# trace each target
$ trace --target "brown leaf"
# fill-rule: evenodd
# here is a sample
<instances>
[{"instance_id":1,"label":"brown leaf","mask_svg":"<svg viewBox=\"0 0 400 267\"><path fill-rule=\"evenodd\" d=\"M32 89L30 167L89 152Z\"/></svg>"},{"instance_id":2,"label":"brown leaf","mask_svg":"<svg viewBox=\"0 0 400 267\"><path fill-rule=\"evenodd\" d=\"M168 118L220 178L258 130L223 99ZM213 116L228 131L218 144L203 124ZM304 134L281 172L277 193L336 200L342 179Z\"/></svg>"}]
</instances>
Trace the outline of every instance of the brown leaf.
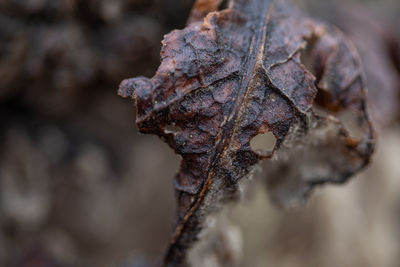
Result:
<instances>
[{"instance_id":1,"label":"brown leaf","mask_svg":"<svg viewBox=\"0 0 400 267\"><path fill-rule=\"evenodd\" d=\"M318 12L318 16L322 16L342 29L355 45L362 59L366 82L368 86L368 97L367 101L370 115L374 124L374 128L379 131L383 127L392 125L400 113L399 105L400 97L400 78L399 74L400 66L400 44L395 29L391 29L389 22L391 17L382 18L378 14L367 8L367 6L358 4L340 5L324 2L320 5L313 5L311 12Z\"/></svg>"},{"instance_id":2,"label":"brown leaf","mask_svg":"<svg viewBox=\"0 0 400 267\"><path fill-rule=\"evenodd\" d=\"M131 97L136 101L137 113L137 124L141 132L155 134L167 142L182 158L181 168L175 178L175 185L178 204L178 217L177 224L164 260L165 265L174 266L184 264L186 250L196 239L206 216L221 207L224 202L237 198L239 194L239 181L248 175L256 164L262 159L269 159L268 179L273 198L283 203L304 197L314 185L326 182L343 182L368 163L373 150L373 134L365 108L365 93L358 55L353 47L339 31L325 26L305 17L283 1L241 0L231 0L228 9L210 13L200 22L198 16L204 11L192 11L196 16L185 29L173 31L165 36L161 53L162 63L152 79L141 77L125 80L120 84L119 94L124 97ZM350 110L363 136L357 139L351 136L338 119L332 115L323 116L315 114L313 106L314 100L328 113ZM273 151L253 151L249 143L255 136L271 131L277 140ZM314 67L308 71L301 61L302 51Z\"/></svg>"}]
</instances>

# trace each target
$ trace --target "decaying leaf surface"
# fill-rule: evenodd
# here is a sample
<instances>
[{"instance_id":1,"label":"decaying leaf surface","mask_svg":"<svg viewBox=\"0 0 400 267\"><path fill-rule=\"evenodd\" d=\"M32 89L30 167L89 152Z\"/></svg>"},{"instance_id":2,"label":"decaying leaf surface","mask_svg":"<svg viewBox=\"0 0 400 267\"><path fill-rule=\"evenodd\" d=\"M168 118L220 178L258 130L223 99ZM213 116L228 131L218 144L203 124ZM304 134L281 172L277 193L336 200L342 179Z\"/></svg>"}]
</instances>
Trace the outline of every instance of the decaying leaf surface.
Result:
<instances>
[{"instance_id":1,"label":"decaying leaf surface","mask_svg":"<svg viewBox=\"0 0 400 267\"><path fill-rule=\"evenodd\" d=\"M218 8L212 2L201 0L194 8L186 29L173 31L165 36L161 53L162 63L153 78L139 77L125 80L120 84L119 94L124 97L131 97L135 100L137 109L137 124L141 132L155 134L167 142L182 158L181 168L175 178L175 185L178 204L178 220L163 263L172 266L184 264L186 250L196 239L206 215L218 209L224 202L237 198L239 194L238 182L249 174L254 166L262 159L270 160L267 179L273 198L283 204L302 198L316 185L326 182L343 182L367 164L373 149L373 133L365 108L365 92L358 55L353 47L339 31L309 19L283 1L243 0L230 0L228 9L210 13L202 20L200 15ZM273 151L252 151L250 143L254 136L272 131L277 141ZM334 114L349 110L363 135L358 138L353 138ZM309 70L301 62L301 53L307 54L312 66ZM331 115L322 116L315 113L313 106L318 105Z\"/></svg>"}]
</instances>

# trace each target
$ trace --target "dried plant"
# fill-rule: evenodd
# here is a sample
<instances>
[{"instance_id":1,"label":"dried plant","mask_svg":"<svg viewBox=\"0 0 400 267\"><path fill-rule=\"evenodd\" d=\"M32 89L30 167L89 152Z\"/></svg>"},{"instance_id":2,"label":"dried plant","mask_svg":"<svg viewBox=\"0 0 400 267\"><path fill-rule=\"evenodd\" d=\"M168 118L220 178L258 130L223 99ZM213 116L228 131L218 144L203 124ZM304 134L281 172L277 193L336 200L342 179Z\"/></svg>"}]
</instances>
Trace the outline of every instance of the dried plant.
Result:
<instances>
[{"instance_id":1,"label":"dried plant","mask_svg":"<svg viewBox=\"0 0 400 267\"><path fill-rule=\"evenodd\" d=\"M164 266L180 266L186 264L187 250L197 239L207 217L223 207L225 203L238 199L241 183L251 172L260 160L266 160L270 162L266 170L267 180L272 198L281 205L289 205L305 198L314 186L328 182L341 183L367 165L374 148L374 135L366 109L364 84L359 57L354 47L339 30L308 18L284 1L275 0L230 0L226 9L217 11L220 1L198 0L194 6L186 28L182 30L175 30L165 36L161 53L162 62L153 78L139 77L125 80L120 84L119 95L134 98L137 111L137 124L141 132L157 135L168 143L174 151L182 156L181 168L175 178L176 195L178 204L177 223L163 262ZM272 150L253 150L250 143L256 136L270 132L277 140ZM353 124L358 127L359 136L352 135L345 127L337 115L347 111Z\"/></svg>"}]
</instances>

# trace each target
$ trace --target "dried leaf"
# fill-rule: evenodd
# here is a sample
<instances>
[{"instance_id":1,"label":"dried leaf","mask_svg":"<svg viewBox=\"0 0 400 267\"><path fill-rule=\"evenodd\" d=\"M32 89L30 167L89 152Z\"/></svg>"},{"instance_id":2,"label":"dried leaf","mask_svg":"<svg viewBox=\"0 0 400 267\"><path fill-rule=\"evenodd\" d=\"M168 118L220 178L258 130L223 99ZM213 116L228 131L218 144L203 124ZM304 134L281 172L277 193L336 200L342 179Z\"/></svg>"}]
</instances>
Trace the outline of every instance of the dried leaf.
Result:
<instances>
[{"instance_id":1,"label":"dried leaf","mask_svg":"<svg viewBox=\"0 0 400 267\"><path fill-rule=\"evenodd\" d=\"M141 77L124 80L120 85L119 94L124 97L131 97L136 101L137 113L137 124L141 132L155 134L167 142L182 158L181 168L175 179L176 194L178 202L178 217L177 224L164 260L164 265L173 266L184 264L187 249L196 239L206 216L220 207L225 202L239 197L239 181L246 177L260 160L268 158L271 163L268 179L273 197L283 203L304 197L314 185L326 182L343 182L367 164L373 149L373 134L365 107L365 93L358 55L353 47L339 31L309 19L283 1L241 0L230 0L228 9L210 13L201 21L198 16L204 11L194 9L191 14L197 14L185 29L173 31L165 36L161 53L162 62L153 79ZM362 136L358 139L351 136L334 115L321 116L314 113L314 101L329 113L351 110L357 125L361 128ZM249 143L256 135L272 132L277 141L273 151L253 151ZM301 62L301 53L309 57L313 68L309 70ZM214 6L202 10L215 10Z\"/></svg>"},{"instance_id":2,"label":"dried leaf","mask_svg":"<svg viewBox=\"0 0 400 267\"><path fill-rule=\"evenodd\" d=\"M354 43L362 59L363 65L363 69L368 87L368 97L367 101L370 115L374 124L374 128L379 131L383 127L392 125L400 113L399 105L400 97L400 78L399 74L400 66L400 45L398 37L395 30L391 28L388 22L388 16L384 19L363 5L340 5L324 2L319 5L312 6L312 12L318 12L318 15L327 19L334 24L339 26Z\"/></svg>"}]
</instances>

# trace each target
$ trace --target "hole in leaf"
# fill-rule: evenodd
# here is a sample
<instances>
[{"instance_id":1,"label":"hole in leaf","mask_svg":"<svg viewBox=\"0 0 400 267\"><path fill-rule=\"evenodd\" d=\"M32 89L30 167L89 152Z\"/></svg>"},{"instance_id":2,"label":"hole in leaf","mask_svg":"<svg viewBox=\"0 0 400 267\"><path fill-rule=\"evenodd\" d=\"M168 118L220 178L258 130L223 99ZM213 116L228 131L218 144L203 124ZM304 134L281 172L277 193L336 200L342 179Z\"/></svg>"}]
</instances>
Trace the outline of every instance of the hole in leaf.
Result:
<instances>
[{"instance_id":1,"label":"hole in leaf","mask_svg":"<svg viewBox=\"0 0 400 267\"><path fill-rule=\"evenodd\" d=\"M325 105L321 105L321 98L319 99L317 98L313 105L312 109L315 115L327 118L330 115L334 116L341 122L343 126L348 132L351 137L359 140L363 138L365 134L365 129L362 125L362 119L358 113L354 111L349 110L339 111L333 106L330 108L329 104Z\"/></svg>"},{"instance_id":2,"label":"hole in leaf","mask_svg":"<svg viewBox=\"0 0 400 267\"><path fill-rule=\"evenodd\" d=\"M266 132L268 133L260 134L259 134L253 138L252 139L250 142L250 147L251 145L252 150L257 151L265 151L270 152L274 149L276 142L277 139L276 138L272 133L273 132Z\"/></svg>"},{"instance_id":3,"label":"hole in leaf","mask_svg":"<svg viewBox=\"0 0 400 267\"><path fill-rule=\"evenodd\" d=\"M174 123L166 125L165 129L164 127L164 132L167 134L176 134L176 133L181 131L181 128Z\"/></svg>"},{"instance_id":4,"label":"hole in leaf","mask_svg":"<svg viewBox=\"0 0 400 267\"><path fill-rule=\"evenodd\" d=\"M314 35L312 37L306 40L307 42L307 44L305 48L301 51L300 55L300 59L301 63L305 66L307 70L311 72L312 74L316 75L314 67L314 60L312 55L313 51L314 48L318 40L318 37Z\"/></svg>"},{"instance_id":5,"label":"hole in leaf","mask_svg":"<svg viewBox=\"0 0 400 267\"><path fill-rule=\"evenodd\" d=\"M313 111L315 115L322 117L326 117L330 114L329 113L325 108L318 104L319 103L314 102L312 108Z\"/></svg>"},{"instance_id":6,"label":"hole in leaf","mask_svg":"<svg viewBox=\"0 0 400 267\"><path fill-rule=\"evenodd\" d=\"M337 114L337 118L340 120L344 127L349 133L352 138L361 139L363 138L365 134L365 130L363 128L361 124L361 119L357 113L356 112L348 111L343 111Z\"/></svg>"}]
</instances>

